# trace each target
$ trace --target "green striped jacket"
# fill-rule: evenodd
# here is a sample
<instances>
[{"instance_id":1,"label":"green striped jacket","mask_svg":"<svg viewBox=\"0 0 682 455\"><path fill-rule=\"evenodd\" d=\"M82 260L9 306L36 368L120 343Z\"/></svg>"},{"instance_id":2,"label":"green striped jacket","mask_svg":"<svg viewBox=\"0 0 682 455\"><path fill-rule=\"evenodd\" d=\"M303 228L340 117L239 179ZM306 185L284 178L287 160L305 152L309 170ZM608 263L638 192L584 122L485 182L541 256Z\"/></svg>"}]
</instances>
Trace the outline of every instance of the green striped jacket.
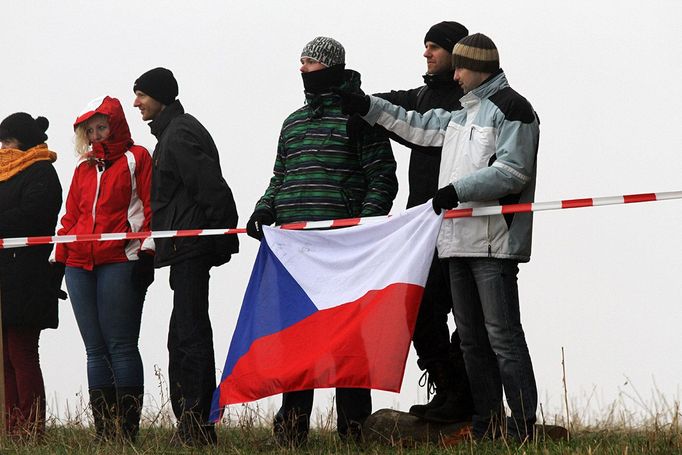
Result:
<instances>
[{"instance_id":1,"label":"green striped jacket","mask_svg":"<svg viewBox=\"0 0 682 455\"><path fill-rule=\"evenodd\" d=\"M256 211L269 211L274 217L277 224L365 216L385 215L389 212L397 192L396 165L388 137L382 128L364 128L356 140L350 142L346 128L348 117L342 113L338 95L328 93L315 96L306 93L306 104L287 117L282 126L272 178L265 193L256 205ZM360 92L360 74L351 70L346 70L344 89Z\"/></svg>"}]
</instances>

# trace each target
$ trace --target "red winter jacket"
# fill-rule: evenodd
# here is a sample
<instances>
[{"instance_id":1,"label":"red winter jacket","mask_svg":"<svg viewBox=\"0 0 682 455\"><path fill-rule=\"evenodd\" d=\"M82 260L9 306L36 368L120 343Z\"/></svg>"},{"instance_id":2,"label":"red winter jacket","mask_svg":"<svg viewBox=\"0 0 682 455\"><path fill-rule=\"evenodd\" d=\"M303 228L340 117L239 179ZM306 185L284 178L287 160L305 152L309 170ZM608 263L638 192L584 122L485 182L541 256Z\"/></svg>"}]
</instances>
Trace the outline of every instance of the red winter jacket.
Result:
<instances>
[{"instance_id":1,"label":"red winter jacket","mask_svg":"<svg viewBox=\"0 0 682 455\"><path fill-rule=\"evenodd\" d=\"M66 201L66 212L62 218L58 235L149 231L151 218L150 193L152 161L149 152L143 147L134 145L120 102L116 98L105 97L92 102L76 120L74 127L96 114L107 115L110 128L110 136L104 141L92 144L92 153L80 160L75 171ZM55 260L69 266L92 270L96 265L137 260L139 251L144 250L153 254L154 244L152 239L145 239L142 243L138 240L129 240L78 242L56 245Z\"/></svg>"}]
</instances>

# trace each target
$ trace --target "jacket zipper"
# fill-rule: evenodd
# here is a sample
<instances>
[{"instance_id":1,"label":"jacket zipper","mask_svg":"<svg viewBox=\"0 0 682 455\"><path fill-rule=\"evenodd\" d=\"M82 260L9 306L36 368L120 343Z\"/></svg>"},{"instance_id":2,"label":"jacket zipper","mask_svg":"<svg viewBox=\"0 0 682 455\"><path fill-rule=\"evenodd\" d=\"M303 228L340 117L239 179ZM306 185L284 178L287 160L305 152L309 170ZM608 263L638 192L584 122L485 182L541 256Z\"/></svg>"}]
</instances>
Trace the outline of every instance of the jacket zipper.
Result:
<instances>
[{"instance_id":1,"label":"jacket zipper","mask_svg":"<svg viewBox=\"0 0 682 455\"><path fill-rule=\"evenodd\" d=\"M488 251L488 256L489 258L492 257L492 249L490 231L490 216L488 216L487 219L487 231Z\"/></svg>"}]
</instances>

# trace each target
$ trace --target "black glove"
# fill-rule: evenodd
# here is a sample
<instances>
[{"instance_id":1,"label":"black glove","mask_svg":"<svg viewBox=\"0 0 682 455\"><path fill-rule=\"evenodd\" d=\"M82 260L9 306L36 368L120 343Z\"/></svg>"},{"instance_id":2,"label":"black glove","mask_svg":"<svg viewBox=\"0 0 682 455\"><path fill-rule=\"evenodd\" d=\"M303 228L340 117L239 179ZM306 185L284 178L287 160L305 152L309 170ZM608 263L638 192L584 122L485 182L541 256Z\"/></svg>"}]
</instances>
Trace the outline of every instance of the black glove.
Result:
<instances>
[{"instance_id":1,"label":"black glove","mask_svg":"<svg viewBox=\"0 0 682 455\"><path fill-rule=\"evenodd\" d=\"M442 209L452 209L457 207L459 202L458 196L456 191L453 185L450 184L442 188L437 191L432 200L432 205L434 210L437 215L440 215Z\"/></svg>"},{"instance_id":2,"label":"black glove","mask_svg":"<svg viewBox=\"0 0 682 455\"><path fill-rule=\"evenodd\" d=\"M146 291L149 286L154 280L154 256L151 254L141 250L138 254L138 259L135 263L132 276L133 284L139 291Z\"/></svg>"},{"instance_id":3,"label":"black glove","mask_svg":"<svg viewBox=\"0 0 682 455\"><path fill-rule=\"evenodd\" d=\"M260 241L263 236L262 225L270 225L274 223L274 217L269 211L265 210L256 210L251 216L246 226L247 234L249 236Z\"/></svg>"},{"instance_id":4,"label":"black glove","mask_svg":"<svg viewBox=\"0 0 682 455\"><path fill-rule=\"evenodd\" d=\"M351 115L355 114L366 115L370 108L370 100L369 96L351 92L338 88L333 88L332 92L339 96L341 100L341 104L342 112L346 115Z\"/></svg>"},{"instance_id":5,"label":"black glove","mask_svg":"<svg viewBox=\"0 0 682 455\"><path fill-rule=\"evenodd\" d=\"M51 264L52 280L51 284L58 299L63 300L67 300L67 293L63 290L61 288L62 283L65 272L65 266L63 263L55 262Z\"/></svg>"},{"instance_id":6,"label":"black glove","mask_svg":"<svg viewBox=\"0 0 682 455\"><path fill-rule=\"evenodd\" d=\"M348 118L346 126L347 135L349 139L352 144L358 144L362 142L364 135L371 127L361 116L357 115L353 115Z\"/></svg>"},{"instance_id":7,"label":"black glove","mask_svg":"<svg viewBox=\"0 0 682 455\"><path fill-rule=\"evenodd\" d=\"M213 236L214 240L213 266L220 266L230 261L231 255L239 251L239 241L236 234L230 234L228 235L219 235Z\"/></svg>"}]
</instances>

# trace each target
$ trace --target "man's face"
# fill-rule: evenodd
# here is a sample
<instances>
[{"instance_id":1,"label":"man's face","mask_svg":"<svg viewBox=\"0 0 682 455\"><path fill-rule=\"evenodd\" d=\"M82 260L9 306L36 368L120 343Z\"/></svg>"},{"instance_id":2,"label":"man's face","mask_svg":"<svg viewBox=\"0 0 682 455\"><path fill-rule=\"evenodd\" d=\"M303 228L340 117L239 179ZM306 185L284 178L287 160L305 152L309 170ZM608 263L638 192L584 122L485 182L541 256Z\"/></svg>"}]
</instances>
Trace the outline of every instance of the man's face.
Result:
<instances>
[{"instance_id":1,"label":"man's face","mask_svg":"<svg viewBox=\"0 0 682 455\"><path fill-rule=\"evenodd\" d=\"M145 121L154 120L158 115L165 107L162 103L139 90L135 92L135 100L133 106L138 108L142 116L142 120Z\"/></svg>"},{"instance_id":2,"label":"man's face","mask_svg":"<svg viewBox=\"0 0 682 455\"><path fill-rule=\"evenodd\" d=\"M325 67L327 66L309 57L305 57L300 59L302 65L300 69L301 73L305 73L317 71L327 68Z\"/></svg>"},{"instance_id":3,"label":"man's face","mask_svg":"<svg viewBox=\"0 0 682 455\"><path fill-rule=\"evenodd\" d=\"M478 87L481 83L487 79L491 75L488 73L484 73L463 68L456 68L454 74L454 79L460 86L465 94Z\"/></svg>"},{"instance_id":4,"label":"man's face","mask_svg":"<svg viewBox=\"0 0 682 455\"><path fill-rule=\"evenodd\" d=\"M431 41L427 41L425 44L425 51L423 55L426 59L427 65L427 73L432 75L446 73L452 70L452 57L451 53Z\"/></svg>"}]
</instances>

